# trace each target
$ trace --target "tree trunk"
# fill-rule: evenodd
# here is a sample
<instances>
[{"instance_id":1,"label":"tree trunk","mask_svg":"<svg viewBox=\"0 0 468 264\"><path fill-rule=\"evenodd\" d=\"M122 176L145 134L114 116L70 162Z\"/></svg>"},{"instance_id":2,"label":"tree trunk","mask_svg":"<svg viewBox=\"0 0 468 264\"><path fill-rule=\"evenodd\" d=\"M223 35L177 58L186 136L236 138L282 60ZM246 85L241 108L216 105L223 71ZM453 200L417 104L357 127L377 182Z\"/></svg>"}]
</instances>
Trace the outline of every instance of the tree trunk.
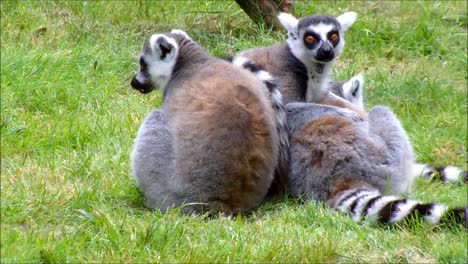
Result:
<instances>
[{"instance_id":1,"label":"tree trunk","mask_svg":"<svg viewBox=\"0 0 468 264\"><path fill-rule=\"evenodd\" d=\"M293 0L235 0L236 2L253 21L258 24L264 24L269 27L277 29L283 28L277 19L278 12L284 12L291 13L293 6Z\"/></svg>"}]
</instances>

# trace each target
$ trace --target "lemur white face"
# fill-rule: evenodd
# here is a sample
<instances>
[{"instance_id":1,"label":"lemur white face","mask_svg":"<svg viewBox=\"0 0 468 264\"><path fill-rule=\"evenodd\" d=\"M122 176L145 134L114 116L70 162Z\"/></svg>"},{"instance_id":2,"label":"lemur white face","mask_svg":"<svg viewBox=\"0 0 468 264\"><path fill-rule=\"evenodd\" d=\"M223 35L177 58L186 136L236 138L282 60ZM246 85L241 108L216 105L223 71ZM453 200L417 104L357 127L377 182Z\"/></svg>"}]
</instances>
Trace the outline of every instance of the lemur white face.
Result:
<instances>
[{"instance_id":1,"label":"lemur white face","mask_svg":"<svg viewBox=\"0 0 468 264\"><path fill-rule=\"evenodd\" d=\"M341 53L344 46L344 33L356 20L356 12L347 12L336 18L320 15L316 15L304 17L298 20L290 14L280 13L278 19L288 32L288 44L293 54L306 65L310 62L326 63L335 59Z\"/></svg>"},{"instance_id":2,"label":"lemur white face","mask_svg":"<svg viewBox=\"0 0 468 264\"><path fill-rule=\"evenodd\" d=\"M191 39L184 31L174 29L168 34L158 34L152 35L144 45L142 52L139 58L140 67L131 82L132 87L138 90L142 93L148 93L155 89L156 87L164 91L166 85L172 75L172 72L176 63L179 49L180 37Z\"/></svg>"}]
</instances>

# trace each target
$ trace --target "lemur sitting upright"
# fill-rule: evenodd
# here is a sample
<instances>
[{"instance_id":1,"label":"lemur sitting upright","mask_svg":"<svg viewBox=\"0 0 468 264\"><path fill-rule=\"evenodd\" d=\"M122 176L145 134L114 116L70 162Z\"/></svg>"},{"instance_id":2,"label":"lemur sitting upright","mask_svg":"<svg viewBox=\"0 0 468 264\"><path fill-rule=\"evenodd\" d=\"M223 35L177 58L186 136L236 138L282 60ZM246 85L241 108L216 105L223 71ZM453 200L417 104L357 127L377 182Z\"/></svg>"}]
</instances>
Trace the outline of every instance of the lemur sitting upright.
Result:
<instances>
[{"instance_id":1,"label":"lemur sitting upright","mask_svg":"<svg viewBox=\"0 0 468 264\"><path fill-rule=\"evenodd\" d=\"M304 17L298 20L290 14L280 13L278 19L288 32L288 42L265 47L252 49L238 53L233 59L233 63L240 66L251 64L258 68L270 73L283 97L284 103L295 102L310 102L337 106L352 109L364 117L368 114L359 106L363 106L362 101L349 101L336 91L342 89L343 83L331 82L330 77L335 60L342 53L344 46L344 33L356 21L356 12L346 12L336 18L328 16L316 15ZM446 181L468 181L468 176L467 172L455 167L449 166L436 167L428 164L419 164L415 162L411 171L417 176L421 176L429 179L436 178Z\"/></svg>"},{"instance_id":2,"label":"lemur sitting upright","mask_svg":"<svg viewBox=\"0 0 468 264\"><path fill-rule=\"evenodd\" d=\"M265 85L249 71L236 67L225 61L211 57L184 32L179 30L174 30L170 33L152 35L144 45L140 58L140 68L130 84L142 93L148 93L157 87L163 91L164 99L161 111L155 110L146 118L138 132L132 156L132 165L133 175L145 197L145 206L163 211L175 207L183 205L182 212L187 213L209 211L219 211L229 214L246 212L257 206L263 201L272 181L278 153L278 138L275 122L275 115L269 103Z\"/></svg>"},{"instance_id":3,"label":"lemur sitting upright","mask_svg":"<svg viewBox=\"0 0 468 264\"><path fill-rule=\"evenodd\" d=\"M249 62L254 64L268 72L274 77L277 85L284 98L284 103L303 101L318 103L329 94L328 84L334 62L344 48L344 39L343 34L354 22L356 18L356 13L352 12L347 12L336 18L318 15L305 17L300 20L299 24L300 31L294 30L290 30L293 25L293 21L289 22L293 18L290 14L280 13L278 17L288 31L288 42L261 48L257 48L241 52L234 57L233 63L240 66L244 63ZM302 49L301 45L305 45L308 49Z\"/></svg>"}]
</instances>

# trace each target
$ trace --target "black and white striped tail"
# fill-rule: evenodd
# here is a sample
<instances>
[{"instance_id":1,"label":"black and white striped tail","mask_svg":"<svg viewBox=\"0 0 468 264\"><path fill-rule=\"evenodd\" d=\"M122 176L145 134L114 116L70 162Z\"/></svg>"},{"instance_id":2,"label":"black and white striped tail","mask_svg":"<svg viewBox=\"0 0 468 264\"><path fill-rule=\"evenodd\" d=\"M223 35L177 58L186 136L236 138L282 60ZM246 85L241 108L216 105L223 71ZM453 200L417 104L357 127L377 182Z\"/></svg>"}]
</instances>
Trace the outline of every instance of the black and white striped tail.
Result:
<instances>
[{"instance_id":1,"label":"black and white striped tail","mask_svg":"<svg viewBox=\"0 0 468 264\"><path fill-rule=\"evenodd\" d=\"M279 139L279 154L278 163L275 172L275 179L269 193L273 194L284 191L286 185L289 166L289 143L288 128L286 118L286 113L281 93L277 88L274 78L269 73L259 66L242 57L239 57L233 60L233 64L246 69L253 73L261 80L262 80L269 93L271 105L276 115L276 122Z\"/></svg>"},{"instance_id":2,"label":"black and white striped tail","mask_svg":"<svg viewBox=\"0 0 468 264\"><path fill-rule=\"evenodd\" d=\"M467 227L467 221L466 216L468 208L449 208L445 205L433 203L424 203L410 199L387 195L382 195L378 190L362 189L357 188L348 190L340 193L335 203L335 208L351 216L356 221L360 221L366 219L374 222L386 224L401 223L407 220L417 217L421 218L431 225L456 223L462 224Z\"/></svg>"},{"instance_id":3,"label":"black and white striped tail","mask_svg":"<svg viewBox=\"0 0 468 264\"><path fill-rule=\"evenodd\" d=\"M459 168L451 166L435 166L428 164L415 164L413 169L416 176L419 176L423 178L431 181L454 182L461 182L468 183L468 175L467 171L465 171Z\"/></svg>"}]
</instances>

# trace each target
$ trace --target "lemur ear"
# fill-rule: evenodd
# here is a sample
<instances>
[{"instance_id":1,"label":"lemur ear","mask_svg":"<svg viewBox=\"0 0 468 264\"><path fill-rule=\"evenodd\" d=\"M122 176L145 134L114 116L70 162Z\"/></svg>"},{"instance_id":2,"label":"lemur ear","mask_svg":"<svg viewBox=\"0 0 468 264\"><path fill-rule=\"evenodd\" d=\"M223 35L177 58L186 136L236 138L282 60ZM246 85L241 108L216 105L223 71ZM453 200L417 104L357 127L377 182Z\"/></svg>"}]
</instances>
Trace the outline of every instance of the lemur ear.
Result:
<instances>
[{"instance_id":1,"label":"lemur ear","mask_svg":"<svg viewBox=\"0 0 468 264\"><path fill-rule=\"evenodd\" d=\"M152 35L150 39L151 53L155 55L159 56L160 60L165 60L168 54L170 54L175 48L174 43L170 43L172 39L169 39L163 35L157 34L159 35ZM144 51L147 52L147 50Z\"/></svg>"},{"instance_id":2,"label":"lemur ear","mask_svg":"<svg viewBox=\"0 0 468 264\"><path fill-rule=\"evenodd\" d=\"M178 34L182 35L187 39L192 40L185 31L184 31L180 29L172 29L171 32L173 34Z\"/></svg>"},{"instance_id":3,"label":"lemur ear","mask_svg":"<svg viewBox=\"0 0 468 264\"><path fill-rule=\"evenodd\" d=\"M362 72L360 72L360 73L354 76L350 79L351 84L352 83L351 87L350 92L353 97L362 97L362 93L364 84L364 77Z\"/></svg>"},{"instance_id":4,"label":"lemur ear","mask_svg":"<svg viewBox=\"0 0 468 264\"><path fill-rule=\"evenodd\" d=\"M280 12L278 16L277 17L280 22L287 31L293 33L297 32L298 19L291 15L291 14Z\"/></svg>"},{"instance_id":5,"label":"lemur ear","mask_svg":"<svg viewBox=\"0 0 468 264\"><path fill-rule=\"evenodd\" d=\"M340 24L343 31L345 31L355 22L357 17L357 13L355 12L346 12L336 18Z\"/></svg>"}]
</instances>

